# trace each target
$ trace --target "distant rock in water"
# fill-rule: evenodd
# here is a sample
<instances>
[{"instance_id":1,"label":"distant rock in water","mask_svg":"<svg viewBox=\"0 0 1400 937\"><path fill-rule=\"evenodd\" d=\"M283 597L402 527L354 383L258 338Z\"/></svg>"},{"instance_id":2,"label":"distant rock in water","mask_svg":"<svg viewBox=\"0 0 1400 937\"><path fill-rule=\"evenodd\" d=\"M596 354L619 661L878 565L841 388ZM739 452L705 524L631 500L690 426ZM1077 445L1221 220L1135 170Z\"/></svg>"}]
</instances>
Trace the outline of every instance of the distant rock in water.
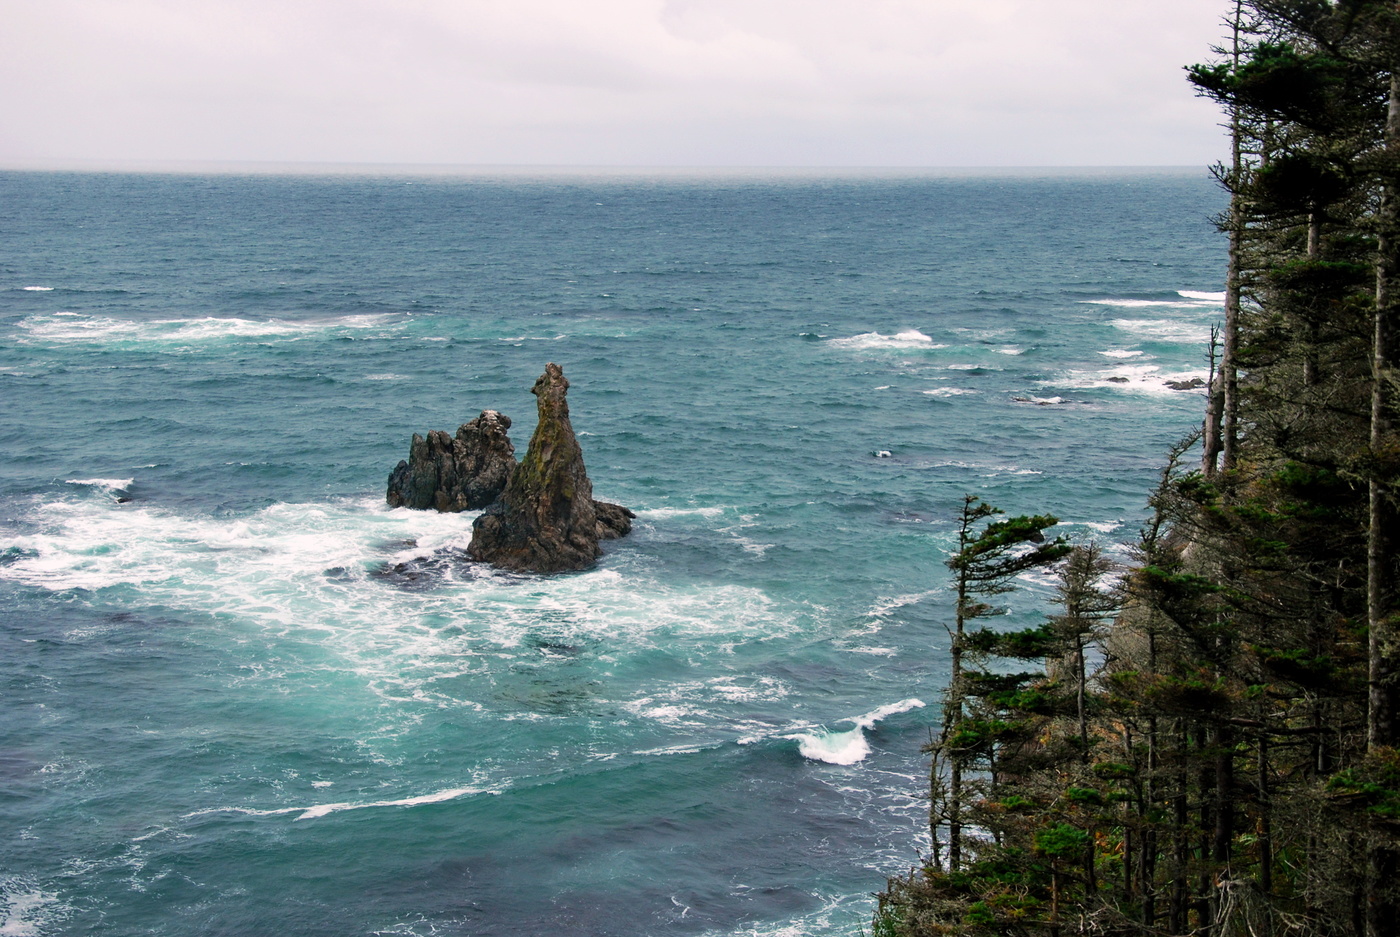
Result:
<instances>
[{"instance_id":1,"label":"distant rock in water","mask_svg":"<svg viewBox=\"0 0 1400 937\"><path fill-rule=\"evenodd\" d=\"M471 557L504 569L546 573L591 568L600 554L599 540L617 538L629 532L634 514L621 506L594 501L580 446L570 423L566 394L569 384L558 364L549 363L531 391L537 396L539 420L525 456L515 470L500 497L476 519L468 552Z\"/></svg>"},{"instance_id":2,"label":"distant rock in water","mask_svg":"<svg viewBox=\"0 0 1400 937\"><path fill-rule=\"evenodd\" d=\"M455 438L440 430L429 431L427 438L413 434L408 461L400 461L389 477L386 499L390 506L456 512L486 508L500 496L516 467L514 448L507 434L511 420L495 410L485 410L475 419L459 427Z\"/></svg>"},{"instance_id":3,"label":"distant rock in water","mask_svg":"<svg viewBox=\"0 0 1400 937\"><path fill-rule=\"evenodd\" d=\"M1206 387L1206 382L1202 379L1198 377L1193 377L1188 380L1174 381L1166 381L1164 382L1167 387L1174 390L1190 390Z\"/></svg>"}]
</instances>

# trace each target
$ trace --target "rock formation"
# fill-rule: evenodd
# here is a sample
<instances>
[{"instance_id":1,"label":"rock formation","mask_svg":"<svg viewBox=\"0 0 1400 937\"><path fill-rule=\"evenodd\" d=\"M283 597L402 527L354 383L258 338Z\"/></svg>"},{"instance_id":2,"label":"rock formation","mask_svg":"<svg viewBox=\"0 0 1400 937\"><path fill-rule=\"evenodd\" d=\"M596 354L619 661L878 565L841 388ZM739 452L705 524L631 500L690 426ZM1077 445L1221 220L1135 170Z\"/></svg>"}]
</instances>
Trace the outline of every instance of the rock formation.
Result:
<instances>
[{"instance_id":1,"label":"rock formation","mask_svg":"<svg viewBox=\"0 0 1400 937\"><path fill-rule=\"evenodd\" d=\"M507 434L511 419L493 410L485 410L475 419L459 427L455 438L440 430L430 431L426 439L415 433L412 438L409 460L400 461L389 477L386 499L390 507L432 508L442 512L458 512L485 508L500 496L516 467L514 448Z\"/></svg>"},{"instance_id":2,"label":"rock formation","mask_svg":"<svg viewBox=\"0 0 1400 937\"><path fill-rule=\"evenodd\" d=\"M471 558L516 571L553 572L588 568L602 552L597 543L629 534L634 513L622 506L594 500L579 445L570 422L566 394L569 384L558 365L551 362L532 390L537 397L539 421L523 462L517 464L507 431L512 421L498 411L488 410L459 428L455 438L440 430L412 437L409 460L400 461L389 477L386 499L390 506L453 512L486 509L475 521L468 551Z\"/></svg>"},{"instance_id":3,"label":"rock formation","mask_svg":"<svg viewBox=\"0 0 1400 937\"><path fill-rule=\"evenodd\" d=\"M630 531L631 512L621 506L594 502L580 447L571 425L566 395L569 383L558 365L550 362L531 390L536 395L539 420L525 456L512 475L502 495L476 519L468 554L474 559L515 571L552 572L589 568L601 553L598 540L619 537Z\"/></svg>"}]
</instances>

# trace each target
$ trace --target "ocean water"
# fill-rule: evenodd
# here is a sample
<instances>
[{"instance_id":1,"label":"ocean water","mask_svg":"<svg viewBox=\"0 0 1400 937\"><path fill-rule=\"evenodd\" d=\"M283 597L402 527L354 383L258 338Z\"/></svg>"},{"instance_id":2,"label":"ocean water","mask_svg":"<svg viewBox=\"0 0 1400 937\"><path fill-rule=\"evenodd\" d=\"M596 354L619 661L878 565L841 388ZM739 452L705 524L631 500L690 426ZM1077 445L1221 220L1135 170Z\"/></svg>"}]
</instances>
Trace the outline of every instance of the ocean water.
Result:
<instances>
[{"instance_id":1,"label":"ocean water","mask_svg":"<svg viewBox=\"0 0 1400 937\"><path fill-rule=\"evenodd\" d=\"M1209 221L1223 200L1205 171L897 175L224 176L0 173L0 871L0 935L857 935L886 876L910 867L925 841L922 754L946 674L950 600L943 566L964 492L1014 512L1055 512L1069 536L1117 545L1134 539L1165 449L1200 418L1202 395L1162 383L1205 374L1209 327L1219 320L1224 247ZM383 483L415 431L454 428L486 407L509 414L521 452L535 423L530 386L549 360L562 364L595 493L638 511L637 527L589 572L546 578L498 574L463 560L472 517L387 509ZM1011 597L1017 622L1041 609L1048 581L1040 575Z\"/></svg>"}]
</instances>

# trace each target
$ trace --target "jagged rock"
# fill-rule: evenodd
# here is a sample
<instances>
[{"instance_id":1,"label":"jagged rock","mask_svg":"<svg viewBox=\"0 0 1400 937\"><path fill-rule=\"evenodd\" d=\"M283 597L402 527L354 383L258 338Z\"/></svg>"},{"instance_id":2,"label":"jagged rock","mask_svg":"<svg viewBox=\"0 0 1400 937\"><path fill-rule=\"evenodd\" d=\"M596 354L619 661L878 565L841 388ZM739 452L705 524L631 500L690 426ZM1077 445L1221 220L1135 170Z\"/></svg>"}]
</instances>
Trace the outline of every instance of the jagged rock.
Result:
<instances>
[{"instance_id":1,"label":"jagged rock","mask_svg":"<svg viewBox=\"0 0 1400 937\"><path fill-rule=\"evenodd\" d=\"M1167 387L1174 390L1189 390L1201 388L1206 386L1206 382L1202 379L1198 377L1193 377L1188 380L1178 381L1166 381L1164 382Z\"/></svg>"},{"instance_id":2,"label":"jagged rock","mask_svg":"<svg viewBox=\"0 0 1400 937\"><path fill-rule=\"evenodd\" d=\"M636 514L627 508L620 505L595 500L593 504L597 522L597 533L600 540L618 539L631 532L631 520L635 518Z\"/></svg>"},{"instance_id":3,"label":"jagged rock","mask_svg":"<svg viewBox=\"0 0 1400 937\"><path fill-rule=\"evenodd\" d=\"M455 438L443 431L430 431L427 438L413 434L408 461L400 461L389 477L386 499L391 507L405 506L416 509L434 508L441 512L458 512L484 508L496 500L505 488L516 466L513 446L507 434L511 420L495 410L484 410L477 418L460 426Z\"/></svg>"},{"instance_id":4,"label":"jagged rock","mask_svg":"<svg viewBox=\"0 0 1400 937\"><path fill-rule=\"evenodd\" d=\"M550 362L532 389L537 398L539 420L525 456L513 473L501 497L475 520L468 554L474 559L514 571L555 572L589 568L601 553L598 540L621 536L630 529L631 512L616 505L595 502L579 444L571 425L566 395L569 383L558 365Z\"/></svg>"}]
</instances>

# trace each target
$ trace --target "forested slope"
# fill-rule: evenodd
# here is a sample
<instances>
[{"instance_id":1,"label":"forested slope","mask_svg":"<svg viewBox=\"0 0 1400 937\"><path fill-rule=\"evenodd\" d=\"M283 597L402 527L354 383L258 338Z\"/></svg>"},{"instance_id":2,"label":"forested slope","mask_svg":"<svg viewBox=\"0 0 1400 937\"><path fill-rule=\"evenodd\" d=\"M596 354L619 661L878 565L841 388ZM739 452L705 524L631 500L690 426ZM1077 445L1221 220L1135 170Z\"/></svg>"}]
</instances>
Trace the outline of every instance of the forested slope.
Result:
<instances>
[{"instance_id":1,"label":"forested slope","mask_svg":"<svg viewBox=\"0 0 1400 937\"><path fill-rule=\"evenodd\" d=\"M1170 453L1130 570L1115 570L1097 547L1044 539L1054 517L1004 518L974 498L965 503L959 552L947 563L957 596L953 672L930 771L932 850L922 867L890 880L872 924L877 936L942 934L1396 935L1400 930L1400 630L1397 497L1400 473L1396 316L1400 279L1400 9L1393 1L1253 0L1226 9L1229 38L1210 63L1189 68L1190 82L1223 105L1234 151L1215 171L1232 198L1219 223L1230 239L1226 307L1202 430ZM1058 569L1057 605L1042 626L1013 632L978 625L1018 572L1042 563Z\"/></svg>"}]
</instances>

